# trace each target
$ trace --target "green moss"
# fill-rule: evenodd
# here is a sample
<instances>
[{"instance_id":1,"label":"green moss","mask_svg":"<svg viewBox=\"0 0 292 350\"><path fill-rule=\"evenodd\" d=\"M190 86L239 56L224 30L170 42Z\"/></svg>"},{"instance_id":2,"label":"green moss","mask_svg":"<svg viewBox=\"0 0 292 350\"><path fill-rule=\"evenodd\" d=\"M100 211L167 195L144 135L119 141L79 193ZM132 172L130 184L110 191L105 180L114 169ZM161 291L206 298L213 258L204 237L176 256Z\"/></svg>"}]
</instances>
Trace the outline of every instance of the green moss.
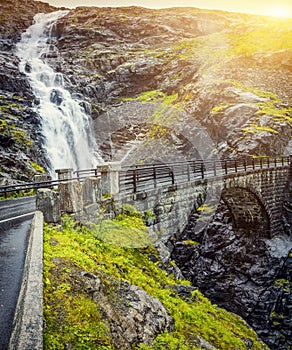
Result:
<instances>
[{"instance_id":1,"label":"green moss","mask_svg":"<svg viewBox=\"0 0 292 350\"><path fill-rule=\"evenodd\" d=\"M277 279L276 281L275 279L274 285L278 287L280 287L284 290L282 291L290 291L290 288L291 284L288 280L284 279Z\"/></svg>"},{"instance_id":2,"label":"green moss","mask_svg":"<svg viewBox=\"0 0 292 350\"><path fill-rule=\"evenodd\" d=\"M2 195L0 196L0 200L3 200L13 198L19 198L28 196L32 196L36 194L36 190L32 189L30 190L22 190L15 192L10 192L5 195L7 196Z\"/></svg>"},{"instance_id":3,"label":"green moss","mask_svg":"<svg viewBox=\"0 0 292 350\"><path fill-rule=\"evenodd\" d=\"M5 112L12 112L13 110L13 114L21 115L21 111L22 112L24 108L17 103L12 103L7 101L6 103L0 106L0 110L2 113ZM15 99L18 101L20 101L21 100L16 97Z\"/></svg>"},{"instance_id":4,"label":"green moss","mask_svg":"<svg viewBox=\"0 0 292 350\"><path fill-rule=\"evenodd\" d=\"M12 137L16 142L17 143L24 146L28 146L32 144L32 143L28 137L27 133L22 129L16 126L9 127L10 133Z\"/></svg>"},{"instance_id":5,"label":"green moss","mask_svg":"<svg viewBox=\"0 0 292 350\"><path fill-rule=\"evenodd\" d=\"M226 64L226 60L235 58L246 59L258 53L264 54L266 53L270 54L282 50L288 50L292 48L292 41L291 24L291 20L286 20L281 21L263 20L246 26L233 24L232 31L223 31L214 33L207 35L189 39L184 39L172 46L172 52L181 60L191 60L201 64L200 69L203 73L212 69L217 69ZM256 61L250 62L248 66L257 65ZM262 61L261 66L266 64Z\"/></svg>"},{"instance_id":6,"label":"green moss","mask_svg":"<svg viewBox=\"0 0 292 350\"><path fill-rule=\"evenodd\" d=\"M26 132L26 131L11 122L9 115L4 115L0 120L0 132L4 135L12 138L16 143L21 145L23 146L27 146L31 145L31 142Z\"/></svg>"},{"instance_id":7,"label":"green moss","mask_svg":"<svg viewBox=\"0 0 292 350\"><path fill-rule=\"evenodd\" d=\"M274 311L270 314L270 318L272 319L275 318L279 320L283 319L286 317L283 315L281 315L277 313Z\"/></svg>"},{"instance_id":8,"label":"green moss","mask_svg":"<svg viewBox=\"0 0 292 350\"><path fill-rule=\"evenodd\" d=\"M154 346L138 345L132 349L158 350L167 349L183 350L200 349L196 342L197 336L204 338L215 347L222 349L246 349L246 345L243 339L250 339L253 343L252 349L267 349L257 338L255 333L237 316L215 306L198 291L193 292L192 302L186 302L179 298L177 294L167 286L178 284L189 284L189 281L178 281L161 269L149 259L149 254L157 254L152 246L137 249L123 246L100 238L99 225L93 226L89 229L75 224L70 218L64 217L62 226L56 227L46 225L44 231L44 315L46 323L44 338L44 350L61 349L69 346L73 349L114 349L111 345L106 321L99 312L98 304L94 303L90 295L86 294L86 288L82 288L74 276L74 271L85 271L99 275L101 271L118 280L125 280L143 289L148 293L162 301L175 322L175 332L158 335L154 341ZM130 230L146 232L140 217L132 208L127 208L111 223L107 220L102 223L104 235L109 234L119 226L121 234L128 235Z\"/></svg>"},{"instance_id":9,"label":"green moss","mask_svg":"<svg viewBox=\"0 0 292 350\"><path fill-rule=\"evenodd\" d=\"M292 109L291 107L285 108L280 108L278 107L274 104L269 101L268 101L264 103L259 103L256 105L260 108L259 109L256 113L258 115L266 115L274 117L274 120L279 121L285 121L291 123L292 121Z\"/></svg>"},{"instance_id":10,"label":"green moss","mask_svg":"<svg viewBox=\"0 0 292 350\"><path fill-rule=\"evenodd\" d=\"M238 81L234 81L230 80L224 82L232 85L238 89L243 92L250 92L259 97L260 98L265 99L265 101L256 103L250 105L259 108L255 113L256 119L255 117L254 122L250 123L245 127L242 130L245 138L250 137L259 133L263 131L273 134L279 134L278 129L282 127L283 123L286 123L290 127L292 120L292 107L285 107L281 106L281 101L278 96L268 91L263 90L239 83ZM211 113L219 112L227 106L222 104L223 105L215 106ZM265 120L264 125L261 124L262 116L265 116Z\"/></svg>"},{"instance_id":11,"label":"green moss","mask_svg":"<svg viewBox=\"0 0 292 350\"><path fill-rule=\"evenodd\" d=\"M147 230L142 220L141 212L139 218L132 215L128 216L123 214L119 214L115 219L111 220L102 220L99 225L93 225L91 228L92 233L96 235L97 238L104 242L121 246L122 247L146 247L152 244L152 241L149 239Z\"/></svg>"},{"instance_id":12,"label":"green moss","mask_svg":"<svg viewBox=\"0 0 292 350\"><path fill-rule=\"evenodd\" d=\"M278 131L273 129L273 128L267 126L263 126L257 125L254 123L249 123L251 124L247 127L243 128L243 132L246 133L252 133L250 134L258 133L264 131L271 133L273 133L278 134L279 132Z\"/></svg>"},{"instance_id":13,"label":"green moss","mask_svg":"<svg viewBox=\"0 0 292 350\"><path fill-rule=\"evenodd\" d=\"M154 112L147 120L147 124L149 127L149 131L147 136L149 143L155 140L160 140L164 142L167 142L169 138L169 130L173 130L173 126L179 123L179 117L182 110L181 104L178 100L178 95L177 93L170 95L168 95L163 92L159 90L153 90L141 93L138 97L134 98L127 98L127 100L137 100L143 103L152 103L156 105Z\"/></svg>"},{"instance_id":14,"label":"green moss","mask_svg":"<svg viewBox=\"0 0 292 350\"><path fill-rule=\"evenodd\" d=\"M49 290L51 284L54 283L55 289L50 295L47 295L46 303L44 307L44 316L47 322L46 326L47 330L44 335L44 349L58 349L65 348L68 344L73 349L105 349L109 350L113 349L110 345L110 341L108 328L102 321L100 313L93 300L82 294L74 295L71 291L71 285L67 283L62 283L62 280L67 279L69 274L65 272L59 276L59 281L53 280L52 281L46 280L47 285L46 290ZM60 311L58 318L51 317L51 312L55 312Z\"/></svg>"},{"instance_id":15,"label":"green moss","mask_svg":"<svg viewBox=\"0 0 292 350\"><path fill-rule=\"evenodd\" d=\"M108 192L103 194L102 199L105 199L103 200L107 199L112 198L112 195Z\"/></svg>"},{"instance_id":16,"label":"green moss","mask_svg":"<svg viewBox=\"0 0 292 350\"><path fill-rule=\"evenodd\" d=\"M238 30L228 34L229 39L230 47L229 51L231 55L240 55L249 56L260 51L265 51L270 53L273 51L277 51L285 49L292 49L292 34L289 25L291 28L291 20L275 21L270 20L265 23L253 26L247 29L243 29L242 27L239 27Z\"/></svg>"},{"instance_id":17,"label":"green moss","mask_svg":"<svg viewBox=\"0 0 292 350\"><path fill-rule=\"evenodd\" d=\"M157 90L152 90L150 91L146 91L141 93L138 97L132 98L126 98L123 100L136 100L140 101L144 103L148 102L153 103L161 103L164 105L174 105L178 98L178 94L166 95L163 91Z\"/></svg>"},{"instance_id":18,"label":"green moss","mask_svg":"<svg viewBox=\"0 0 292 350\"><path fill-rule=\"evenodd\" d=\"M39 165L36 163L32 161L31 160L30 165L39 173L44 174L45 172L44 168Z\"/></svg>"},{"instance_id":19,"label":"green moss","mask_svg":"<svg viewBox=\"0 0 292 350\"><path fill-rule=\"evenodd\" d=\"M288 280L284 279L277 279L276 281L275 279L274 285L277 286L281 286L281 287L289 285L290 283Z\"/></svg>"},{"instance_id":20,"label":"green moss","mask_svg":"<svg viewBox=\"0 0 292 350\"><path fill-rule=\"evenodd\" d=\"M7 122L5 120L1 119L0 120L0 130L2 134L5 130L7 126Z\"/></svg>"},{"instance_id":21,"label":"green moss","mask_svg":"<svg viewBox=\"0 0 292 350\"><path fill-rule=\"evenodd\" d=\"M221 112L225 109L233 105L234 104L220 104L220 105L213 107L210 113L213 114L218 114L216 113Z\"/></svg>"},{"instance_id":22,"label":"green moss","mask_svg":"<svg viewBox=\"0 0 292 350\"><path fill-rule=\"evenodd\" d=\"M197 210L198 212L203 213L209 213L207 214L213 213L215 209L214 206L211 206L207 204L204 204L200 206Z\"/></svg>"},{"instance_id":23,"label":"green moss","mask_svg":"<svg viewBox=\"0 0 292 350\"><path fill-rule=\"evenodd\" d=\"M152 209L149 209L144 212L142 218L143 216L143 220L146 225L150 225L155 221L156 217L157 216L153 213Z\"/></svg>"},{"instance_id":24,"label":"green moss","mask_svg":"<svg viewBox=\"0 0 292 350\"><path fill-rule=\"evenodd\" d=\"M190 245L194 246L200 244L198 242L191 240L184 240L183 243L185 245Z\"/></svg>"},{"instance_id":25,"label":"green moss","mask_svg":"<svg viewBox=\"0 0 292 350\"><path fill-rule=\"evenodd\" d=\"M264 98L274 102L278 102L280 101L278 96L273 93L269 91L267 91L248 85L246 85L234 80L230 80L231 84L235 87L239 89L244 92L250 92L257 96L261 98Z\"/></svg>"}]
</instances>

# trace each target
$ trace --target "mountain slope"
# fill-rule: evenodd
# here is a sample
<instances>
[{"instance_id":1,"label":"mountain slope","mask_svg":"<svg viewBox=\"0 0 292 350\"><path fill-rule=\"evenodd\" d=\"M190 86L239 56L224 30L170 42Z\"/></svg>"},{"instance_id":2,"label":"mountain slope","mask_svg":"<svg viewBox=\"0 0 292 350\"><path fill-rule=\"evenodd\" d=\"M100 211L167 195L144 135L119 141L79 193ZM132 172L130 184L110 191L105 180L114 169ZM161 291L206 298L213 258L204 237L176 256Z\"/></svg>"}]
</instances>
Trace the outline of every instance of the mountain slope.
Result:
<instances>
[{"instance_id":1,"label":"mountain slope","mask_svg":"<svg viewBox=\"0 0 292 350\"><path fill-rule=\"evenodd\" d=\"M268 18L194 9L176 9L150 10L132 7L133 8L80 8L71 12L62 20L56 31L60 53L59 57L51 59L51 64L66 74L68 81L68 87L77 92L91 104L97 130L109 114L116 114L115 105L123 105L129 97L136 98L140 103L139 94L145 94L142 103L155 104L163 102L159 94L176 97L170 104L179 107L193 120L205 126L220 155L278 155L284 152L290 139L291 103L291 79L292 55L291 20L277 20ZM153 124L153 118L142 111L138 124ZM175 118L167 125L171 131L167 136L175 131ZM118 110L120 119L128 112ZM138 137L128 132L129 140ZM146 99L145 92L153 92ZM157 117L155 122L164 124ZM114 118L110 118L110 124L114 122ZM138 122L133 120L132 126ZM191 143L197 142L191 138Z\"/></svg>"}]
</instances>

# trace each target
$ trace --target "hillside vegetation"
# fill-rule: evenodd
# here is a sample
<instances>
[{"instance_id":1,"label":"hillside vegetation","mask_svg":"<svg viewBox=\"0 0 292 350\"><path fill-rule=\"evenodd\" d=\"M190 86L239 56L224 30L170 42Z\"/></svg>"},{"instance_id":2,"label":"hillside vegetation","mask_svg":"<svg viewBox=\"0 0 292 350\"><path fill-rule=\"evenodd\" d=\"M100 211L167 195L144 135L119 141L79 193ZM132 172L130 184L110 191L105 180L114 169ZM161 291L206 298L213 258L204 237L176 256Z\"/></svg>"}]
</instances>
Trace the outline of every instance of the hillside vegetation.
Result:
<instances>
[{"instance_id":1,"label":"hillside vegetation","mask_svg":"<svg viewBox=\"0 0 292 350\"><path fill-rule=\"evenodd\" d=\"M88 228L79 225L67 217L63 218L62 226L56 227L45 226L44 267L44 313L46 322L44 338L45 342L44 349L59 349L63 348L78 349L139 349L144 350L157 349L182 350L201 349L203 345L210 349L266 349L266 346L259 342L255 334L242 319L214 305L195 288L191 287L188 281L175 280L173 276L166 273L156 251L150 244L140 213L128 207L113 221L107 220ZM117 343L117 333L121 332L123 315L130 319L137 300L129 296L129 285L138 287L151 296L161 301L174 322L168 329L143 343L138 337L127 341L127 335ZM148 247L132 248L131 242L147 242ZM136 317L135 324L146 322L145 319ZM114 315L107 312L109 305L114 307ZM156 324L157 320L151 318L150 323ZM130 330L125 326L124 333L127 334ZM127 289L123 289L126 283Z\"/></svg>"}]
</instances>

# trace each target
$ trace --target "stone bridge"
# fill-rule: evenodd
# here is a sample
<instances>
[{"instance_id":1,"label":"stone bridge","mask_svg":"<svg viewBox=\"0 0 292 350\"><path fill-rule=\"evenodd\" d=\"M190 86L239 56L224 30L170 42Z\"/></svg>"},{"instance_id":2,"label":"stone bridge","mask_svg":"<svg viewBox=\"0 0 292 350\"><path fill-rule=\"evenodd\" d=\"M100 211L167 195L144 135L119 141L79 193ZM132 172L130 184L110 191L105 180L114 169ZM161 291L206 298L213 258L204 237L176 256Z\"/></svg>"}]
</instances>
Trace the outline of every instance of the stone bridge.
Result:
<instances>
[{"instance_id":1,"label":"stone bridge","mask_svg":"<svg viewBox=\"0 0 292 350\"><path fill-rule=\"evenodd\" d=\"M98 166L95 170L98 177L87 178L82 184L75 180L59 184L59 199L55 197L52 210L56 211L55 219L47 218L48 221L57 221L62 212L74 213L84 220L91 220L100 207L101 203L114 203L115 207L119 207L125 204L131 204L141 211L154 239L158 238L162 241L167 241L169 237L181 231L187 224L191 215L198 215L197 229L201 230L208 221L220 200L225 202L233 218L233 225L238 228L243 228L250 231L252 236L260 235L264 238L271 238L283 231L283 225L282 216L285 202L289 200L290 190L291 157L284 158L252 160L209 162L190 162L184 163L131 166L127 167L117 163L106 163ZM45 190L39 190L38 201L38 208L44 212L45 218L50 214L47 208ZM57 170L60 181L72 177L72 169Z\"/></svg>"},{"instance_id":2,"label":"stone bridge","mask_svg":"<svg viewBox=\"0 0 292 350\"><path fill-rule=\"evenodd\" d=\"M283 205L289 194L290 168L287 166L264 169L256 169L221 175L204 179L198 179L183 183L160 187L134 194L118 194L114 196L115 200L120 203L126 203L134 205L137 209L145 213L151 213L156 218L148 223L161 237L167 239L171 235L183 229L189 220L189 216L195 212L201 213L201 217L198 222L197 229L201 229L208 221L220 200L224 201L232 215L234 227L248 229L254 235L259 234L266 238L272 238L283 230L282 216L283 212Z\"/></svg>"}]
</instances>

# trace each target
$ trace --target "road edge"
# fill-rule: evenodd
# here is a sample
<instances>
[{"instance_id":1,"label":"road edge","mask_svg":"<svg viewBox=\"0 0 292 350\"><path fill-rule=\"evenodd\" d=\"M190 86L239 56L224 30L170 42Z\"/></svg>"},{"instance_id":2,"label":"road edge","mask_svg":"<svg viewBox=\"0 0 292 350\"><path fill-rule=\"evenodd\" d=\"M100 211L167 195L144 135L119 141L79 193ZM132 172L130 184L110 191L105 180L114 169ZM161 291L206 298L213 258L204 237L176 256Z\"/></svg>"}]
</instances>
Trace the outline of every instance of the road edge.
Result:
<instances>
[{"instance_id":1,"label":"road edge","mask_svg":"<svg viewBox=\"0 0 292 350\"><path fill-rule=\"evenodd\" d=\"M12 330L8 350L43 350L43 213L37 210L32 221L29 238L21 287L15 312Z\"/></svg>"}]
</instances>

